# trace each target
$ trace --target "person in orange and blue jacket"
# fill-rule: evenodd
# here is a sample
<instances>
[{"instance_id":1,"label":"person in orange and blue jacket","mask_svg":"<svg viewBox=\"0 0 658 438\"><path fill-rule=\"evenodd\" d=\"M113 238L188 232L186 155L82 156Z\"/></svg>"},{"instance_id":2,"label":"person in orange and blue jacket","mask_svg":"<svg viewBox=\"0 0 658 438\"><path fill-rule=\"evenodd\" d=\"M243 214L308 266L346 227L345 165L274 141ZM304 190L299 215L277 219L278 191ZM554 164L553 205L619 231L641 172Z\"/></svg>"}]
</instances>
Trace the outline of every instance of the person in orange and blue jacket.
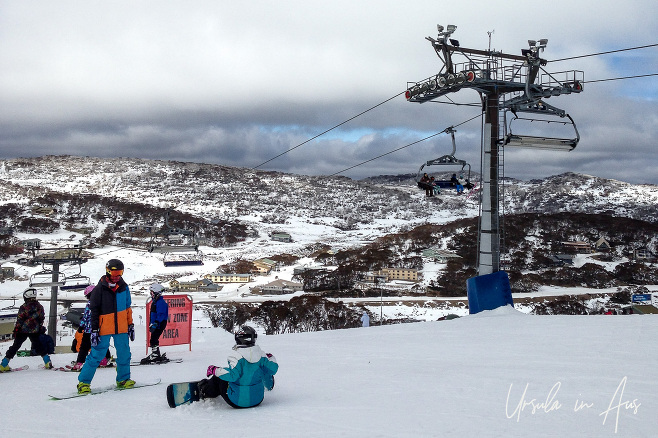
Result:
<instances>
[{"instance_id":1,"label":"person in orange and blue jacket","mask_svg":"<svg viewBox=\"0 0 658 438\"><path fill-rule=\"evenodd\" d=\"M116 382L118 388L131 388L135 383L130 377L130 363L131 355L129 341L134 341L135 335L132 315L130 290L123 278L124 265L120 260L112 259L106 263L106 275L102 277L90 295L89 305L91 313L91 344L92 348L80 372L77 388L78 393L82 394L91 392L90 385L95 373L109 346L110 339L113 338L117 356L117 373Z\"/></svg>"}]
</instances>

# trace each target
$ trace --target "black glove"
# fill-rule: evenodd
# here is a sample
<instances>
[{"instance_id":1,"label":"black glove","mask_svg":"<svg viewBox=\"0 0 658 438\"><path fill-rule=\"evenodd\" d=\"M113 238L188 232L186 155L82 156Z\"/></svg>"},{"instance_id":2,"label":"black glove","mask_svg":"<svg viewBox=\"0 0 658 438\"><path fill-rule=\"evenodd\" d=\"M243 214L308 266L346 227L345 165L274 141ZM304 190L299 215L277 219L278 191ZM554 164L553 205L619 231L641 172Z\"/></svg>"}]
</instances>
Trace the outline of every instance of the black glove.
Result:
<instances>
[{"instance_id":1,"label":"black glove","mask_svg":"<svg viewBox=\"0 0 658 438\"><path fill-rule=\"evenodd\" d=\"M128 334L131 342L135 340L135 335L134 324L129 324L128 327Z\"/></svg>"},{"instance_id":2,"label":"black glove","mask_svg":"<svg viewBox=\"0 0 658 438\"><path fill-rule=\"evenodd\" d=\"M99 331L97 330L95 330L91 332L91 334L90 338L92 347L96 347L99 343L100 339Z\"/></svg>"}]
</instances>

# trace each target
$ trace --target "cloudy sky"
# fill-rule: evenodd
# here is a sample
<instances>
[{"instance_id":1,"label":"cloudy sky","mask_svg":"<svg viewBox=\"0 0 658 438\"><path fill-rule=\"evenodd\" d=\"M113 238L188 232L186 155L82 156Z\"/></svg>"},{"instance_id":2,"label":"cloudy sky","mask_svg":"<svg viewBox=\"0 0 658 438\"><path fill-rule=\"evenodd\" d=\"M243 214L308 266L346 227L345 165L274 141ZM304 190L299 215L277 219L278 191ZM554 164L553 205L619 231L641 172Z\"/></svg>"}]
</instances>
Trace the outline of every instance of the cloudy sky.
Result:
<instances>
[{"instance_id":1,"label":"cloudy sky","mask_svg":"<svg viewBox=\"0 0 658 438\"><path fill-rule=\"evenodd\" d=\"M404 147L457 124L457 156L470 162L479 171L481 112L477 106L409 103L401 94L409 83L437 74L442 65L425 36L437 37L436 24L459 26L453 37L464 47L520 54L529 39L549 38L543 57L549 61L658 43L658 16L655 1L569 0L538 1L522 0L454 2L426 1L285 0L277 1L12 1L0 0L0 158L64 154L105 157L133 157L201 162L314 175L341 174L355 178L381 174L415 173L423 162L451 152L450 137L444 134ZM572 153L509 149L505 155L505 175L526 180L572 171L631 182L658 184L656 145L658 141L658 76L612 81L599 80L658 73L658 46L564 61L549 62L546 71L583 70L586 83L584 93L551 98L551 104L567 111L575 119L582 141ZM456 103L479 103L479 96L474 90L462 90L449 96ZM353 168L362 162L399 148L396 152Z\"/></svg>"}]
</instances>

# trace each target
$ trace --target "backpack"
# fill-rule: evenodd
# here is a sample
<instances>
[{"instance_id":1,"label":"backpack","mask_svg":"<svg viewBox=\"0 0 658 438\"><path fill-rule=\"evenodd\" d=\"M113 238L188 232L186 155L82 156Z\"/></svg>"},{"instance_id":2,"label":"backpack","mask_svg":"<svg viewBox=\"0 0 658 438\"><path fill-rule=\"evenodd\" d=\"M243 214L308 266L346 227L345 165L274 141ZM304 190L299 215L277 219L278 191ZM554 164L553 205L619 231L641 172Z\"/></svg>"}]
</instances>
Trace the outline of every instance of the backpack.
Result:
<instances>
[{"instance_id":1,"label":"backpack","mask_svg":"<svg viewBox=\"0 0 658 438\"><path fill-rule=\"evenodd\" d=\"M32 346L31 351L31 355L36 356L43 356L49 354L53 354L55 349L55 345L53 339L47 334L43 333L39 335L39 340L41 344L41 351L37 351L34 345Z\"/></svg>"}]
</instances>

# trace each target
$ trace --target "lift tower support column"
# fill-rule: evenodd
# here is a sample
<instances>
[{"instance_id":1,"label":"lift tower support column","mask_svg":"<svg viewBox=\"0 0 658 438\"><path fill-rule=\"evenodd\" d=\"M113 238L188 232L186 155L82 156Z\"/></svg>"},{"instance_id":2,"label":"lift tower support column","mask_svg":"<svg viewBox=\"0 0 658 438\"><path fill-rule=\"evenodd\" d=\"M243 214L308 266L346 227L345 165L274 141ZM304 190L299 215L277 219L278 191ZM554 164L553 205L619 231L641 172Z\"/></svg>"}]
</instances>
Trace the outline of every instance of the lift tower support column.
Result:
<instances>
[{"instance_id":1,"label":"lift tower support column","mask_svg":"<svg viewBox=\"0 0 658 438\"><path fill-rule=\"evenodd\" d=\"M492 274L500 269L500 256L499 189L498 185L499 175L499 147L498 143L499 131L498 119L499 111L499 95L495 93L488 93L485 98L485 114L482 157L482 180L481 209L479 229L480 231L478 253L478 275Z\"/></svg>"},{"instance_id":2,"label":"lift tower support column","mask_svg":"<svg viewBox=\"0 0 658 438\"><path fill-rule=\"evenodd\" d=\"M521 55L508 54L497 51L472 49L460 47L459 41L449 38L456 30L456 25L438 26L438 38L426 37L444 65L437 74L418 82L408 82L405 94L407 101L421 103L435 100L442 96L467 88L477 91L483 103L484 121L482 136L482 182L478 244L478 276L466 281L469 292L469 312L474 313L512 303L509 281L506 273L500 270L501 242L501 218L500 203L502 195L499 185L502 169L500 155L503 145L562 150L573 150L579 141L579 135L572 139L550 138L543 136L514 136L500 131L501 111L536 113L565 117L574 122L566 112L545 103L544 99L564 94L579 93L583 90L584 75L582 71L546 72L543 68L548 62L540 57L549 40L528 40L529 49L521 49ZM463 56L463 62L455 63L452 55ZM471 302L471 289L476 290L476 298Z\"/></svg>"}]
</instances>

